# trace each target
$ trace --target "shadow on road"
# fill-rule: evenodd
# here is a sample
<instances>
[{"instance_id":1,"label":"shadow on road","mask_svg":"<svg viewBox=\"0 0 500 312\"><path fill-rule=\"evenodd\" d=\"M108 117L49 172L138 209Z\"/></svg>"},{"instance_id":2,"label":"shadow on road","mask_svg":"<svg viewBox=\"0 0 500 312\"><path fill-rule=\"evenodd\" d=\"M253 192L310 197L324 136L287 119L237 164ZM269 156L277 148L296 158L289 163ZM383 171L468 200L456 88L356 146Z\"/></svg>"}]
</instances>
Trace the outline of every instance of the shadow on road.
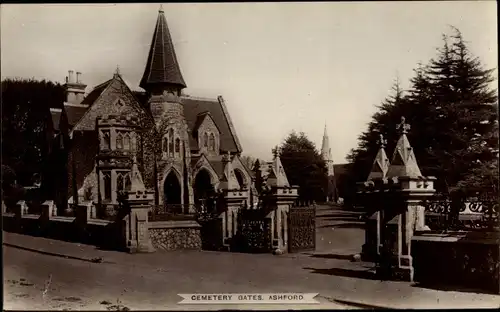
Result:
<instances>
[{"instance_id":1,"label":"shadow on road","mask_svg":"<svg viewBox=\"0 0 500 312\"><path fill-rule=\"evenodd\" d=\"M345 277L365 279L372 280L376 280L380 279L376 277L375 272L372 271L372 269L360 271L361 270L355 270L338 268L322 269L309 268L305 267L303 269L312 271L310 272L312 273L330 275Z\"/></svg>"},{"instance_id":2,"label":"shadow on road","mask_svg":"<svg viewBox=\"0 0 500 312\"><path fill-rule=\"evenodd\" d=\"M478 294L478 293L487 294L498 295L496 292L482 287L466 287L457 285L435 284L420 283L416 283L411 286L413 287L427 289L442 291L450 291L467 293L471 293Z\"/></svg>"},{"instance_id":3,"label":"shadow on road","mask_svg":"<svg viewBox=\"0 0 500 312\"><path fill-rule=\"evenodd\" d=\"M364 229L365 227L365 223L356 222L353 222L349 223L331 224L327 224L317 227L320 228L353 228Z\"/></svg>"},{"instance_id":4,"label":"shadow on road","mask_svg":"<svg viewBox=\"0 0 500 312\"><path fill-rule=\"evenodd\" d=\"M350 255L332 254L312 254L314 255L310 255L310 257L317 258L333 259L344 260L352 260L354 256Z\"/></svg>"}]
</instances>

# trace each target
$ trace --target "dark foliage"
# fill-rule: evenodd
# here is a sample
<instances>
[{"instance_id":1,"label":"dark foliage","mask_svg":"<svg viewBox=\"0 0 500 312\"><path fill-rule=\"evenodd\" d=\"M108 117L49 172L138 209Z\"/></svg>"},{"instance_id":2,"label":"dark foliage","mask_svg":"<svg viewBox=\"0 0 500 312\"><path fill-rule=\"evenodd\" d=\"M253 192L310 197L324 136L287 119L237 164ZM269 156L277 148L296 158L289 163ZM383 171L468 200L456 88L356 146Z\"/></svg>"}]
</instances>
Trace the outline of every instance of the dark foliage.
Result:
<instances>
[{"instance_id":1,"label":"dark foliage","mask_svg":"<svg viewBox=\"0 0 500 312\"><path fill-rule=\"evenodd\" d=\"M280 147L279 154L288 179L290 184L299 186L299 200L309 201L313 200L318 201L323 201L326 196L327 174L327 170L325 162L320 154L316 149L314 143L309 140L304 133L298 133L292 132Z\"/></svg>"},{"instance_id":2,"label":"dark foliage","mask_svg":"<svg viewBox=\"0 0 500 312\"><path fill-rule=\"evenodd\" d=\"M34 173L44 174L43 164L49 151L50 129L50 107L62 108L64 100L64 90L61 85L45 80L40 81L32 79L6 79L1 82L2 128L2 164L11 167L17 176L17 182L22 185L31 185Z\"/></svg>"},{"instance_id":3,"label":"dark foliage","mask_svg":"<svg viewBox=\"0 0 500 312\"><path fill-rule=\"evenodd\" d=\"M368 130L360 136L358 146L348 157L353 164L350 170L353 182L365 181L378 148L376 137L381 133L389 140L386 150L390 159L398 136L395 126L400 122L400 117L404 116L411 127L408 137L414 149L418 163L424 175L438 177L436 188L441 192L450 193L460 190L462 192L472 189L487 189L496 192L498 185L498 127L497 114L498 106L496 90L491 87L493 80L491 69L485 69L477 57L472 56L458 30L454 28L452 36L443 35L443 45L436 58L430 60L427 65L419 64L411 81L411 88L403 92L399 87L399 83L395 84L393 95L384 101L368 126Z\"/></svg>"}]
</instances>

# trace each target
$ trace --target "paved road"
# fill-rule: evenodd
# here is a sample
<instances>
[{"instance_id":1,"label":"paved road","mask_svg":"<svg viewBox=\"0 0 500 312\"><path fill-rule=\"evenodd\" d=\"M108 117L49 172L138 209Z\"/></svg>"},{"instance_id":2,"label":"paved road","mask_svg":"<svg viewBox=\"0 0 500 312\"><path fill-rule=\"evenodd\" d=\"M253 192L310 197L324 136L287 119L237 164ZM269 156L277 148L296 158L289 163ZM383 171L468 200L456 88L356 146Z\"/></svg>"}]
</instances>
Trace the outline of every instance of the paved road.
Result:
<instances>
[{"instance_id":1,"label":"paved road","mask_svg":"<svg viewBox=\"0 0 500 312\"><path fill-rule=\"evenodd\" d=\"M73 244L3 232L6 243L41 249L47 252L56 251L85 258L102 257L105 262L99 263L58 257L15 248L4 245L4 309L75 309L109 310L119 305L134 309L234 309L238 306L178 306L178 293L203 293L226 292L232 293L293 292L319 293L320 305L296 306L295 308L310 308L346 309L355 307L344 305L345 301L399 308L419 307L434 308L500 307L500 297L467 293L437 291L413 287L407 283L374 280L368 263L349 262L349 252L359 250L363 232L352 213L320 209L318 216L318 251L312 254L284 255L280 256L213 252L200 252L192 251L131 255L123 253L101 251L89 246ZM269 306L241 306L238 308L255 309L294 308L282 305Z\"/></svg>"}]
</instances>

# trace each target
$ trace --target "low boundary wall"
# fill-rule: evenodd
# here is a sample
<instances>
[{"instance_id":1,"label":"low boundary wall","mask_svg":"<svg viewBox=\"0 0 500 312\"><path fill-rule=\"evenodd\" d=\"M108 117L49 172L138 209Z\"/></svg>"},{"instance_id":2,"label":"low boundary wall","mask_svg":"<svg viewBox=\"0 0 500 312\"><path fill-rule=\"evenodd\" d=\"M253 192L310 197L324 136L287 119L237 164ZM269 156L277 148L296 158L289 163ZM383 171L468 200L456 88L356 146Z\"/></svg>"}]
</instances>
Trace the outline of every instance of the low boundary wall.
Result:
<instances>
[{"instance_id":1,"label":"low boundary wall","mask_svg":"<svg viewBox=\"0 0 500 312\"><path fill-rule=\"evenodd\" d=\"M417 233L412 239L412 253L414 269L414 281L423 285L463 287L469 289L475 289L500 295L500 274L499 270L500 232L459 232L443 234L428 232L426 233Z\"/></svg>"}]
</instances>

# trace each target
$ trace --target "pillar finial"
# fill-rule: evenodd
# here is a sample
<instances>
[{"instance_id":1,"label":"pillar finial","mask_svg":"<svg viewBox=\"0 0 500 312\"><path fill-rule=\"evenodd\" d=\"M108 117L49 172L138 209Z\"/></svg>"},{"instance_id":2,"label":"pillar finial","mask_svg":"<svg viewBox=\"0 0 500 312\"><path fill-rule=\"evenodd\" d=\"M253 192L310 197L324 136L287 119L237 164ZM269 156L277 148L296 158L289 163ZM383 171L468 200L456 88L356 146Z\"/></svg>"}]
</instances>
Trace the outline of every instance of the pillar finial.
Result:
<instances>
[{"instance_id":1,"label":"pillar finial","mask_svg":"<svg viewBox=\"0 0 500 312\"><path fill-rule=\"evenodd\" d=\"M402 134L407 134L411 127L410 125L406 123L406 120L404 116L401 117L401 122L396 127L396 129L401 131Z\"/></svg>"},{"instance_id":2,"label":"pillar finial","mask_svg":"<svg viewBox=\"0 0 500 312\"><path fill-rule=\"evenodd\" d=\"M388 141L384 138L383 134L380 133L379 136L379 140L378 138L377 144L382 148L384 148L386 146L387 142Z\"/></svg>"},{"instance_id":3,"label":"pillar finial","mask_svg":"<svg viewBox=\"0 0 500 312\"><path fill-rule=\"evenodd\" d=\"M119 64L118 66L117 64L115 71L114 76L117 77L121 75L120 72Z\"/></svg>"}]
</instances>

